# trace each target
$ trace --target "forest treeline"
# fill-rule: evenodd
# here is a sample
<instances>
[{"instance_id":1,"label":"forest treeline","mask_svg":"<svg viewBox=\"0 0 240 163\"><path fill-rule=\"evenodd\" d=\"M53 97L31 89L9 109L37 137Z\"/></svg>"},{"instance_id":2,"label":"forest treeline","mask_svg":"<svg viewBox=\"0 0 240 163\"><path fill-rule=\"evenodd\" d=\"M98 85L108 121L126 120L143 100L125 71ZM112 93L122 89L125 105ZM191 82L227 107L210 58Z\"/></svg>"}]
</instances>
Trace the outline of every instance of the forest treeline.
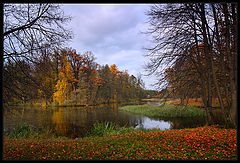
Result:
<instances>
[{"instance_id":1,"label":"forest treeline","mask_svg":"<svg viewBox=\"0 0 240 163\"><path fill-rule=\"evenodd\" d=\"M93 105L104 102L123 101L127 101L133 99L146 97L146 94L153 95L158 91L144 90L144 85L140 76L135 77L126 71L119 71L116 65L99 65L95 60L93 53L89 51L81 54L77 53L75 49L65 48L65 43L70 41L73 36L73 32L65 26L71 20L70 16L64 14L62 6L58 4L41 3L27 4L15 4L5 3L3 8L4 10L4 20L3 33L4 39L3 62L3 103L30 103L61 104L59 105L68 104Z\"/></svg>"},{"instance_id":2,"label":"forest treeline","mask_svg":"<svg viewBox=\"0 0 240 163\"><path fill-rule=\"evenodd\" d=\"M134 99L144 98L148 95L152 95L157 92L144 90L144 84L141 78L141 75L136 76L128 74L127 70L123 71L120 71L115 64L110 65L100 65L96 63L95 58L92 52L88 51L81 54L76 52L76 50L70 48L66 48L52 54L49 54L46 49L44 52L34 63L30 64L23 60L16 60L15 62L8 60L5 62L3 70L4 80L4 102L27 103L25 102L34 103L40 103L44 101L46 105L52 103L61 105L66 104L89 105L95 105L101 103L106 103L123 101L127 101Z\"/></svg>"},{"instance_id":3,"label":"forest treeline","mask_svg":"<svg viewBox=\"0 0 240 163\"><path fill-rule=\"evenodd\" d=\"M237 84L237 3L186 3L184 4L165 4L153 5L147 14L151 28L147 33L151 34L155 44L152 48L148 48L150 61L146 68L149 74L154 74L159 78L159 82L155 85L165 88L162 91L162 97L180 98L183 104L183 100L189 98L201 98L207 114L208 123L211 124L213 117L213 99L218 99L222 113L225 117L226 123L230 123L237 124L237 96L236 92Z\"/></svg>"}]
</instances>

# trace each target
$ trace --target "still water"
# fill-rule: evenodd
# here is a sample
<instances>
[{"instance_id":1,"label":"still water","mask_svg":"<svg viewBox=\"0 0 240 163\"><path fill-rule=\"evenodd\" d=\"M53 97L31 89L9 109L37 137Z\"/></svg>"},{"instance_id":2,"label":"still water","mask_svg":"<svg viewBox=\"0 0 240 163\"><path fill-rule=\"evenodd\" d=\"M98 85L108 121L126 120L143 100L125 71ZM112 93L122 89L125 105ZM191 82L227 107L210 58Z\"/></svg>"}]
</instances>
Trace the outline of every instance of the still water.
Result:
<instances>
[{"instance_id":1,"label":"still water","mask_svg":"<svg viewBox=\"0 0 240 163\"><path fill-rule=\"evenodd\" d=\"M99 122L113 122L121 126L137 128L144 128L149 129L154 128L158 128L162 130L169 129L189 128L201 126L205 124L205 120L201 119L183 118L174 119L152 118L147 117L142 115L138 115L130 113L124 112L118 109L118 104L112 104L110 105L102 105L95 107L51 107L47 108L35 107L10 107L4 108L4 131L8 132L16 126L17 124L25 122L37 128L46 128L50 129L55 132L59 135L70 137L72 138L81 137L88 131L92 128L94 123Z\"/></svg>"}]
</instances>

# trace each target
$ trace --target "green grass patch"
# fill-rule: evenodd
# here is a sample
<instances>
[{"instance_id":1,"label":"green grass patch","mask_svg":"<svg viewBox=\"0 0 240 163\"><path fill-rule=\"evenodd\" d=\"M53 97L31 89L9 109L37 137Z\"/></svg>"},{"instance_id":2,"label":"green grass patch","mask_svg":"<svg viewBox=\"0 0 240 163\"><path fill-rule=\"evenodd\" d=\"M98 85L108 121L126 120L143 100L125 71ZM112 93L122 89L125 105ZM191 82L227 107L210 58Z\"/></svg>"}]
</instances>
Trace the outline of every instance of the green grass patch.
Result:
<instances>
[{"instance_id":1,"label":"green grass patch","mask_svg":"<svg viewBox=\"0 0 240 163\"><path fill-rule=\"evenodd\" d=\"M205 117L205 111L199 108L192 106L175 105L171 104L159 105L152 105L146 104L144 105L132 105L121 107L118 109L125 111L133 113L140 114L150 117L167 117L171 118L176 117Z\"/></svg>"}]
</instances>

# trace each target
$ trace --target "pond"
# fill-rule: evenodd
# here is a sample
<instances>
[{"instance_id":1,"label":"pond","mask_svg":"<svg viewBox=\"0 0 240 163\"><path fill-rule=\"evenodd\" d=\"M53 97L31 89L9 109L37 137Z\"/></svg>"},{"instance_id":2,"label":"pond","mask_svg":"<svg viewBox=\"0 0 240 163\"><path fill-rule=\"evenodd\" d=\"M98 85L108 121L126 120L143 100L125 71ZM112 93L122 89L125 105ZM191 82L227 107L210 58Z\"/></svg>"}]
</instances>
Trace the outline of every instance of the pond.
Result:
<instances>
[{"instance_id":1,"label":"pond","mask_svg":"<svg viewBox=\"0 0 240 163\"><path fill-rule=\"evenodd\" d=\"M138 115L125 112L118 109L119 105L117 104L112 104L110 105L102 105L95 107L51 107L47 108L43 107L29 107L14 106L4 108L4 132L8 132L12 130L17 124L25 122L37 128L46 128L50 129L59 135L70 137L72 138L81 137L88 131L92 128L94 123L99 122L113 122L121 126L137 128L144 128L149 129L154 128L158 128L162 130L169 129L175 129L197 127L205 125L205 120L201 119L183 118L166 119L160 118L150 118L142 115Z\"/></svg>"}]
</instances>

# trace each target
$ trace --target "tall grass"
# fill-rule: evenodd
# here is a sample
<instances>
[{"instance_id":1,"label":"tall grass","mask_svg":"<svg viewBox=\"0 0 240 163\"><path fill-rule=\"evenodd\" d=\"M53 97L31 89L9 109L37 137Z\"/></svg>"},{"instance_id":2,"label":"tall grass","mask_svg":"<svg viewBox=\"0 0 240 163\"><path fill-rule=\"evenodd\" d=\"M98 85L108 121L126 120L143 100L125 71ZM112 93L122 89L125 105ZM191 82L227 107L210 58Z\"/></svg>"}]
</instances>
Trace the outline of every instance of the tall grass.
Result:
<instances>
[{"instance_id":1,"label":"tall grass","mask_svg":"<svg viewBox=\"0 0 240 163\"><path fill-rule=\"evenodd\" d=\"M29 137L33 131L33 127L26 123L21 123L23 124L19 124L14 128L13 129L10 133L9 136L11 139L24 138Z\"/></svg>"},{"instance_id":2,"label":"tall grass","mask_svg":"<svg viewBox=\"0 0 240 163\"><path fill-rule=\"evenodd\" d=\"M33 126L28 124L29 123L20 123L8 133L4 133L4 137L8 139L68 139L70 138L59 136L53 132L49 129L38 129ZM83 136L86 137L98 137L114 135L123 134L127 134L133 132L144 132L142 133L153 131L153 130L141 128L135 129L132 127L129 128L125 126L121 127L115 123L111 122L98 122L94 124L92 129Z\"/></svg>"},{"instance_id":3,"label":"tall grass","mask_svg":"<svg viewBox=\"0 0 240 163\"><path fill-rule=\"evenodd\" d=\"M116 124L117 123L109 122L98 122L94 124L92 129L88 132L86 136L90 137L93 136L93 137L97 136L97 137L113 135L122 134L128 133L134 131L134 129L133 128L121 127Z\"/></svg>"},{"instance_id":4,"label":"tall grass","mask_svg":"<svg viewBox=\"0 0 240 163\"><path fill-rule=\"evenodd\" d=\"M28 124L29 123L20 123L8 133L4 133L4 137L11 139L19 139L26 138L41 139L58 138L51 130L46 128L44 129L38 129L33 126Z\"/></svg>"},{"instance_id":5,"label":"tall grass","mask_svg":"<svg viewBox=\"0 0 240 163\"><path fill-rule=\"evenodd\" d=\"M115 133L116 128L117 128L116 124L109 122L106 122L102 123L95 123L92 129L89 134L89 135L94 136L100 136L112 134L114 131Z\"/></svg>"},{"instance_id":6,"label":"tall grass","mask_svg":"<svg viewBox=\"0 0 240 163\"><path fill-rule=\"evenodd\" d=\"M147 104L145 105L134 105L121 107L118 109L125 111L133 113L140 114L151 117L167 117L171 118L176 117L205 117L205 111L199 108L192 106L175 105L171 104L159 105L151 105Z\"/></svg>"}]
</instances>

